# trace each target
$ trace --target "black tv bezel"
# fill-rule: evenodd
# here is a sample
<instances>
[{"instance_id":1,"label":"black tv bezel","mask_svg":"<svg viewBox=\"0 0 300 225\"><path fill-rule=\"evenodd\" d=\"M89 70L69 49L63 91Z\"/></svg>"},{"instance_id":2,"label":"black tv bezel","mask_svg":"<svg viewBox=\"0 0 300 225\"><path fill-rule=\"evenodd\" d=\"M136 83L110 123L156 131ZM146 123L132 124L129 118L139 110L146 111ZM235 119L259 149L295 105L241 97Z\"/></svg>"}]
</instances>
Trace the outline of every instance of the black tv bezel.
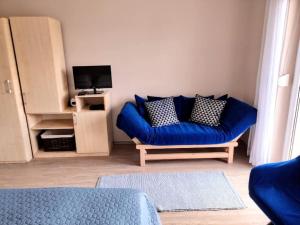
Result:
<instances>
[{"instance_id":1,"label":"black tv bezel","mask_svg":"<svg viewBox=\"0 0 300 225\"><path fill-rule=\"evenodd\" d=\"M75 90L87 90L96 89L94 88L98 89L111 88L113 87L112 82L112 76L111 69L111 65L92 65L90 66L72 66L73 77L74 85ZM98 67L109 67L110 75L109 73L110 77L110 84L112 85L108 86L96 87L92 88L94 87L84 88L78 87L78 83L76 86L76 81L75 76L76 76L74 72L74 69L79 68L91 68L95 67L93 68Z\"/></svg>"}]
</instances>

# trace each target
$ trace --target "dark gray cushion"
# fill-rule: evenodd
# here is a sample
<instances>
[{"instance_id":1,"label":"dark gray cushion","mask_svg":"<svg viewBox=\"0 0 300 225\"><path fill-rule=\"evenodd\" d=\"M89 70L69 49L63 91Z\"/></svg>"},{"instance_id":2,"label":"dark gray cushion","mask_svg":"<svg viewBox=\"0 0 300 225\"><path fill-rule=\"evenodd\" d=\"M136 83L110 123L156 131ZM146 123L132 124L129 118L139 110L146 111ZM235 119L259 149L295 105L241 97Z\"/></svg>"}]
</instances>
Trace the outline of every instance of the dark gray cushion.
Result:
<instances>
[{"instance_id":1,"label":"dark gray cushion","mask_svg":"<svg viewBox=\"0 0 300 225\"><path fill-rule=\"evenodd\" d=\"M173 98L166 98L161 100L150 102L145 102L145 106L151 121L151 125L154 127L158 127L163 126L175 124L179 123L175 109Z\"/></svg>"},{"instance_id":2,"label":"dark gray cushion","mask_svg":"<svg viewBox=\"0 0 300 225\"><path fill-rule=\"evenodd\" d=\"M220 120L221 114L222 113L224 109L226 104L226 100L218 100L205 98L200 96L201 95L196 95L195 102L192 112L190 120L194 122L203 124L211 126L217 126L220 124Z\"/></svg>"}]
</instances>

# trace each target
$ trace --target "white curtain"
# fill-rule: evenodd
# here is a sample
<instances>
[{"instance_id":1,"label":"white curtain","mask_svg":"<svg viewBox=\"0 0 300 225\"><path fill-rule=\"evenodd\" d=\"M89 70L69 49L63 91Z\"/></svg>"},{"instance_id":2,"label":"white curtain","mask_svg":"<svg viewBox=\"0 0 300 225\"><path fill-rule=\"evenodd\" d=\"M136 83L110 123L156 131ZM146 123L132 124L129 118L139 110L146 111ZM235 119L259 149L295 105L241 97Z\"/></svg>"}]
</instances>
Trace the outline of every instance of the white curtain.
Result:
<instances>
[{"instance_id":1,"label":"white curtain","mask_svg":"<svg viewBox=\"0 0 300 225\"><path fill-rule=\"evenodd\" d=\"M283 157L282 155L283 160L287 160L293 158L294 158L300 155L300 138L299 140L300 134L300 41L298 45L298 50L295 70L291 95L290 102L288 119L287 124L285 140L284 146Z\"/></svg>"},{"instance_id":2,"label":"white curtain","mask_svg":"<svg viewBox=\"0 0 300 225\"><path fill-rule=\"evenodd\" d=\"M264 28L264 32L261 55L260 64L258 74L257 86L255 104L258 110L257 122L255 127L251 131L249 144L250 150L250 162L254 165L258 165L270 162L272 150L274 121L275 121L275 111L277 91L277 84L280 71L280 65L284 41L287 16L289 1L287 0L267 0L266 7L266 12Z\"/></svg>"}]
</instances>

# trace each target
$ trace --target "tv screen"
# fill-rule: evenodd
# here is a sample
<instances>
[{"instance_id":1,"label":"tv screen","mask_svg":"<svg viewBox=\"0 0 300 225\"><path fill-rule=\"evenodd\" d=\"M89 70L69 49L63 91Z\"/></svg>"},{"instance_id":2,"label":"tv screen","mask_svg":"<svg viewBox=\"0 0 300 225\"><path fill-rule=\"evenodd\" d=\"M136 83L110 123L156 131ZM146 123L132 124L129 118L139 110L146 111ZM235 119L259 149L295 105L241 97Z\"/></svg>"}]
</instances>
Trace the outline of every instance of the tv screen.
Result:
<instances>
[{"instance_id":1,"label":"tv screen","mask_svg":"<svg viewBox=\"0 0 300 225\"><path fill-rule=\"evenodd\" d=\"M112 88L111 67L110 65L103 65L99 66L73 66L73 72L75 87L75 89L85 89L106 88Z\"/></svg>"}]
</instances>

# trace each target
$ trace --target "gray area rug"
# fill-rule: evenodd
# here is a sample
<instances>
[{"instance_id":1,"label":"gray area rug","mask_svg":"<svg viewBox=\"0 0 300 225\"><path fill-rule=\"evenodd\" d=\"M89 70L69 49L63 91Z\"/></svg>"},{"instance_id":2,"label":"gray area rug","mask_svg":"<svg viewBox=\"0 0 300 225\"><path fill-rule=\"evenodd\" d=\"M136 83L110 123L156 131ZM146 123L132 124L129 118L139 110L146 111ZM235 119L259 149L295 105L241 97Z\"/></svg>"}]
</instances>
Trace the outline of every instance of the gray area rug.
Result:
<instances>
[{"instance_id":1,"label":"gray area rug","mask_svg":"<svg viewBox=\"0 0 300 225\"><path fill-rule=\"evenodd\" d=\"M245 208L245 206L238 194L232 187L223 172L189 172L183 173L140 173L100 177L97 183L96 187L101 188L132 188L141 190L148 194L153 200L159 212L160 211L169 211L206 210L218 210L241 209Z\"/></svg>"}]
</instances>

